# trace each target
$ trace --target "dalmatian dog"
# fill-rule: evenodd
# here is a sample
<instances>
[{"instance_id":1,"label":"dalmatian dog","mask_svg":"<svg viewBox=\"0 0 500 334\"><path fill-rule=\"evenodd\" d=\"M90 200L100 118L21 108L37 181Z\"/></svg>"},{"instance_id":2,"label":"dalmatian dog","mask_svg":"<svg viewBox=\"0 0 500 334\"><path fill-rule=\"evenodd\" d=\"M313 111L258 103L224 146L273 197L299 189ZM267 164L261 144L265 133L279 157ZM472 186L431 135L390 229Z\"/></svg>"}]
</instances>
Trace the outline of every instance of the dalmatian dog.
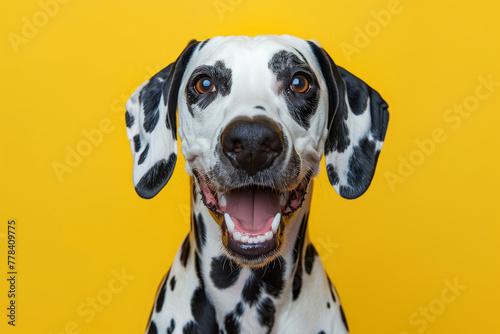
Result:
<instances>
[{"instance_id":1,"label":"dalmatian dog","mask_svg":"<svg viewBox=\"0 0 500 334\"><path fill-rule=\"evenodd\" d=\"M175 61L143 84L135 91L126 104L126 125L133 155L133 183L139 196L146 199L154 197L169 181L177 159L177 129L188 173L192 180L192 208L191 231L184 240L158 290L146 333L222 334L247 333L295 333L334 334L349 333L346 319L337 293L308 237L307 227L314 177L319 174L321 160L324 155L329 181L343 198L354 199L363 194L370 185L388 125L388 106L378 93L351 73L336 65L318 43L290 36L214 37L201 42L191 41Z\"/></svg>"}]
</instances>

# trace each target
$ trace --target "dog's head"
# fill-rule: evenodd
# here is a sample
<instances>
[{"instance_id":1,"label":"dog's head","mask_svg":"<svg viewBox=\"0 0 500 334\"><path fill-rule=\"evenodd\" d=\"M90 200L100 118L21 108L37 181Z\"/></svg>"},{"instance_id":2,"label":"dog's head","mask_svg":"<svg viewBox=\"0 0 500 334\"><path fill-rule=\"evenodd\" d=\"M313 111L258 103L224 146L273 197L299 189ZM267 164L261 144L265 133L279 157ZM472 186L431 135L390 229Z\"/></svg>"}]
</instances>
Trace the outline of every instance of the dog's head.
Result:
<instances>
[{"instance_id":1,"label":"dog's head","mask_svg":"<svg viewBox=\"0 0 500 334\"><path fill-rule=\"evenodd\" d=\"M290 36L264 36L250 37L239 36L235 37L217 37L201 42L192 41L181 54L178 59L138 88L126 104L127 131L134 158L133 180L136 191L142 198L152 198L165 186L173 171L177 157L176 120L176 108L179 114L179 135L188 173L194 177L196 185L205 205L221 228L222 242L229 256L239 263L249 265L262 265L278 254L283 244L284 229L294 214L301 206L307 191L310 179L318 174L321 157L325 155L327 174L332 185L342 197L352 199L362 195L370 184L384 139L389 117L386 104L379 94L355 76L336 65L325 51L315 43Z\"/></svg>"}]
</instances>

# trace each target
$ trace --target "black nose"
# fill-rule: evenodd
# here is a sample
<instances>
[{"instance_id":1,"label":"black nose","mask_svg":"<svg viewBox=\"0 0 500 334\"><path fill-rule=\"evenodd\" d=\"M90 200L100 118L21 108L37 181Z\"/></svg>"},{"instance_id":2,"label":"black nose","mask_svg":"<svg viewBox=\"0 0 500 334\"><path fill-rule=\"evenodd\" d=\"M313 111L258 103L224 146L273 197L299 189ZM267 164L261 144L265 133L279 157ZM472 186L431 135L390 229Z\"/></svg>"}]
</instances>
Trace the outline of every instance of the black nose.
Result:
<instances>
[{"instance_id":1,"label":"black nose","mask_svg":"<svg viewBox=\"0 0 500 334\"><path fill-rule=\"evenodd\" d=\"M222 148L224 152L234 167L245 170L251 176L262 170L269 168L277 157L281 154L283 147L283 134L277 125L273 122L265 120L239 120L233 122L226 127L221 136Z\"/></svg>"}]
</instances>

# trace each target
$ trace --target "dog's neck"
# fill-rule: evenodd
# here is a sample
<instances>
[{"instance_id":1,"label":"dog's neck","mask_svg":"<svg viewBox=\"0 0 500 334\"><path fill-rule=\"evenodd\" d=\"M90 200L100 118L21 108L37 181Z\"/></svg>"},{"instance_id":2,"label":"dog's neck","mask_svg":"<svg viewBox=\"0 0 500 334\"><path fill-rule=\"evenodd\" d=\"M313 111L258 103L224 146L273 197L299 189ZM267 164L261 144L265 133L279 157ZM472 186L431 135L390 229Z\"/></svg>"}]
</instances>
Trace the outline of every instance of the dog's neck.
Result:
<instances>
[{"instance_id":1,"label":"dog's neck","mask_svg":"<svg viewBox=\"0 0 500 334\"><path fill-rule=\"evenodd\" d=\"M191 231L189 236L191 244L195 246L196 271L208 297L214 305L216 311L224 312L235 308L234 302L242 300L251 306L266 295L279 297L279 304L276 305L276 309L290 302L298 296L302 285L303 267L308 265L304 259L304 245L308 244L307 224L312 194L312 181L310 181L303 204L295 213L292 219L285 228L285 241L278 257L262 267L256 268L251 268L237 264L226 257L221 242L221 228L214 220L201 200L201 196L194 191L192 193L192 212ZM229 299L227 294L235 297ZM252 275L253 279L247 280ZM313 247L314 252L313 257L316 253Z\"/></svg>"}]
</instances>

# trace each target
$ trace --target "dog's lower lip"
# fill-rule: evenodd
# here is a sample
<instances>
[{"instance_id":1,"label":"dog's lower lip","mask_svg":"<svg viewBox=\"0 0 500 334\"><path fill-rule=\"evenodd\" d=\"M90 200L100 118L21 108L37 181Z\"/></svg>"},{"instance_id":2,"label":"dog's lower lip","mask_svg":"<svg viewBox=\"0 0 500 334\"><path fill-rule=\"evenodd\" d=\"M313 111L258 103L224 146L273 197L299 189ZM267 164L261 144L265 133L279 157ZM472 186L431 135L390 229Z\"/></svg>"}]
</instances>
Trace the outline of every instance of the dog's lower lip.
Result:
<instances>
[{"instance_id":1,"label":"dog's lower lip","mask_svg":"<svg viewBox=\"0 0 500 334\"><path fill-rule=\"evenodd\" d=\"M249 260L253 260L254 259L270 253L277 249L277 237L274 235L273 239L257 244L253 244L243 243L236 241L230 237L228 240L228 244L227 246L229 250L242 257Z\"/></svg>"}]
</instances>

